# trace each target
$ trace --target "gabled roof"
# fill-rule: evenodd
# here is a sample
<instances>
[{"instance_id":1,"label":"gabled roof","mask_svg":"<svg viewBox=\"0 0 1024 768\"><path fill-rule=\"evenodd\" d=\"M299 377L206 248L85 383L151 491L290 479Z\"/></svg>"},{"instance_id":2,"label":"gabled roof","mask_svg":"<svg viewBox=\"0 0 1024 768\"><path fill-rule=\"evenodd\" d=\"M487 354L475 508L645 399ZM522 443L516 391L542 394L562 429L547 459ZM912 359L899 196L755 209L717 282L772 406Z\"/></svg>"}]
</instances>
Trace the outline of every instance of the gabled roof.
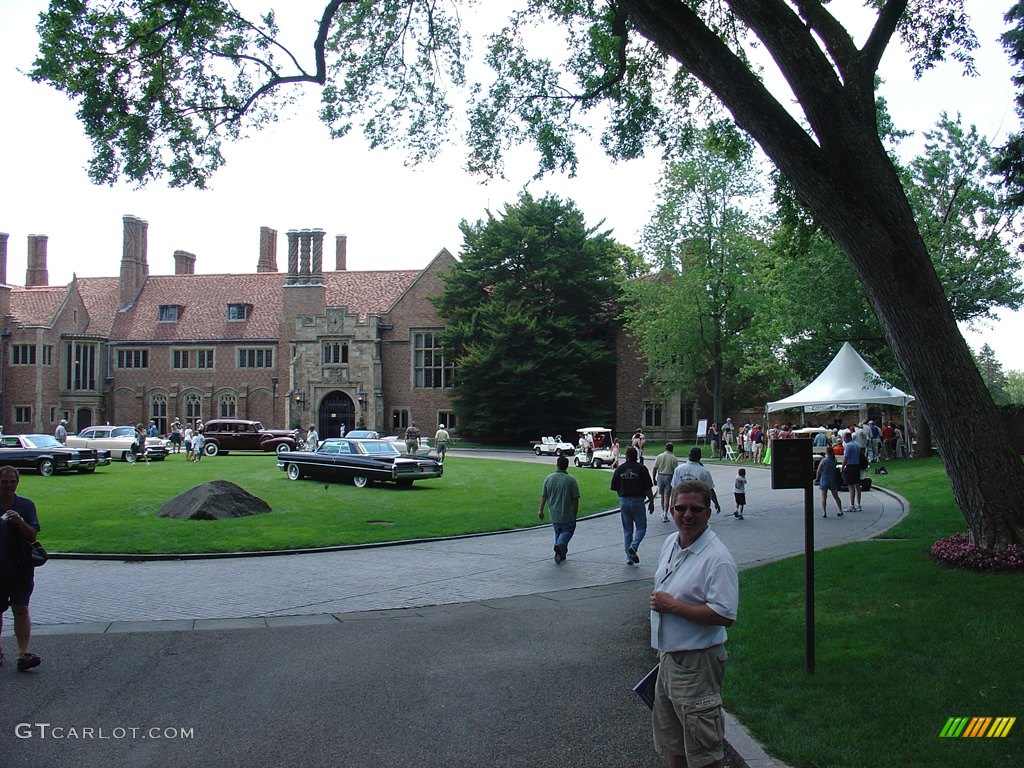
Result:
<instances>
[{"instance_id":1,"label":"gabled roof","mask_svg":"<svg viewBox=\"0 0 1024 768\"><path fill-rule=\"evenodd\" d=\"M324 273L325 283L327 287L326 305L333 307L348 307L348 311L352 314L358 315L361 320L369 313L381 313L389 310L398 299L421 274L421 270L395 271L369 271L365 272L344 270Z\"/></svg>"},{"instance_id":2,"label":"gabled roof","mask_svg":"<svg viewBox=\"0 0 1024 768\"><path fill-rule=\"evenodd\" d=\"M244 274L149 276L133 306L116 314L110 334L112 341L140 342L165 341L263 340L277 339L286 274L278 272ZM344 307L362 320L370 313L384 312L418 275L419 271L385 271L375 272L336 271L324 273L326 306ZM228 321L227 306L235 303L252 305L250 316L244 321ZM176 305L182 308L176 322L159 322L160 306Z\"/></svg>"},{"instance_id":3,"label":"gabled roof","mask_svg":"<svg viewBox=\"0 0 1024 768\"><path fill-rule=\"evenodd\" d=\"M816 379L803 389L787 398L767 403L767 411L801 408L815 408L819 410L852 410L869 403L891 404L904 406L915 398L897 388L883 386L877 373L856 351L849 342L845 342L834 358Z\"/></svg>"},{"instance_id":4,"label":"gabled roof","mask_svg":"<svg viewBox=\"0 0 1024 768\"><path fill-rule=\"evenodd\" d=\"M68 292L67 286L43 286L21 287L12 286L10 297L10 312L16 322L28 326L40 326L49 327L53 325L57 312L61 306Z\"/></svg>"},{"instance_id":5,"label":"gabled roof","mask_svg":"<svg viewBox=\"0 0 1024 768\"><path fill-rule=\"evenodd\" d=\"M109 337L117 311L119 296L119 279L114 277L96 278L76 278L75 282L89 317L88 332Z\"/></svg>"}]
</instances>

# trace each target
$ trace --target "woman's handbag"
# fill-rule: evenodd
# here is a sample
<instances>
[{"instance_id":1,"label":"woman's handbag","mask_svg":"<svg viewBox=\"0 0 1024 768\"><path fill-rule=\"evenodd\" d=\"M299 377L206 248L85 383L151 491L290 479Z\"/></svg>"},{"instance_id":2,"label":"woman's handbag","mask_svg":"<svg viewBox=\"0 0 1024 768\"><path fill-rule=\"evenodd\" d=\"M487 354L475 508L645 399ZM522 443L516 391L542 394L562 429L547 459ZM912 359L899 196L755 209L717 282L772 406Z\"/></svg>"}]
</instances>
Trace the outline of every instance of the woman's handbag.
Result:
<instances>
[{"instance_id":1,"label":"woman's handbag","mask_svg":"<svg viewBox=\"0 0 1024 768\"><path fill-rule=\"evenodd\" d=\"M41 543L37 540L32 542L30 546L30 553L31 563L34 568L42 566L47 562L49 555Z\"/></svg>"}]
</instances>

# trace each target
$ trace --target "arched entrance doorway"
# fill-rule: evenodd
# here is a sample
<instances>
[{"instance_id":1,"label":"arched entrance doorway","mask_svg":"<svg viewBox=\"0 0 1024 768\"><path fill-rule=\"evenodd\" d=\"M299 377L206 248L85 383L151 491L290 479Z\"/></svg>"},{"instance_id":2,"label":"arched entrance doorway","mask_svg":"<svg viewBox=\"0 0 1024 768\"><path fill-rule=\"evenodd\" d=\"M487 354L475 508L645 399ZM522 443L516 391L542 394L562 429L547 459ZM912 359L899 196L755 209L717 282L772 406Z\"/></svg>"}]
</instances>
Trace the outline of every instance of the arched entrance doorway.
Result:
<instances>
[{"instance_id":1,"label":"arched entrance doorway","mask_svg":"<svg viewBox=\"0 0 1024 768\"><path fill-rule=\"evenodd\" d=\"M337 391L331 391L321 400L318 410L317 428L321 439L342 436L344 431L352 430L355 425L355 406L351 398L343 392Z\"/></svg>"},{"instance_id":2,"label":"arched entrance doorway","mask_svg":"<svg viewBox=\"0 0 1024 768\"><path fill-rule=\"evenodd\" d=\"M90 408L79 408L76 412L76 422L74 426L75 430L80 432L82 430L92 426L92 412Z\"/></svg>"}]
</instances>

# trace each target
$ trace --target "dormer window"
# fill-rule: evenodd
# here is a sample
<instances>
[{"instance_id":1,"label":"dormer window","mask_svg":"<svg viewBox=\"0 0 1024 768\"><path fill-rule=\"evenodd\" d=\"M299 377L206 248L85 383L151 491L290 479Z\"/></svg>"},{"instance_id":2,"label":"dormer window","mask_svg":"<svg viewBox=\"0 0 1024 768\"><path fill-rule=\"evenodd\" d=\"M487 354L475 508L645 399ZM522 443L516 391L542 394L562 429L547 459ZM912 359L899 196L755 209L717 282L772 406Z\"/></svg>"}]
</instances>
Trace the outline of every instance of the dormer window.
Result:
<instances>
[{"instance_id":1,"label":"dormer window","mask_svg":"<svg viewBox=\"0 0 1024 768\"><path fill-rule=\"evenodd\" d=\"M252 305L243 303L229 303L227 309L227 319L230 321L240 321L247 320L251 313Z\"/></svg>"},{"instance_id":2,"label":"dormer window","mask_svg":"<svg viewBox=\"0 0 1024 768\"><path fill-rule=\"evenodd\" d=\"M158 318L158 322L176 322L179 320L183 307L179 305L160 305L159 309Z\"/></svg>"}]
</instances>

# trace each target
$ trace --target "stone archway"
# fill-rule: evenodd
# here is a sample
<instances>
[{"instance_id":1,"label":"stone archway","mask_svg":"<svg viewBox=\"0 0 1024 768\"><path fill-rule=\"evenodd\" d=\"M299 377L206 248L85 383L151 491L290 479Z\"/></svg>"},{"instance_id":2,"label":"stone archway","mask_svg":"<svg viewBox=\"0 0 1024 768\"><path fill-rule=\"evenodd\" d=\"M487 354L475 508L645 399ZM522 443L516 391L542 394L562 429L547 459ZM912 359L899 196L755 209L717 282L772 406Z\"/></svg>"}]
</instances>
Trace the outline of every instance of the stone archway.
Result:
<instances>
[{"instance_id":1,"label":"stone archway","mask_svg":"<svg viewBox=\"0 0 1024 768\"><path fill-rule=\"evenodd\" d=\"M320 402L317 412L317 429L321 439L342 436L344 431L352 430L355 426L355 404L348 395L340 391L330 391Z\"/></svg>"}]
</instances>

